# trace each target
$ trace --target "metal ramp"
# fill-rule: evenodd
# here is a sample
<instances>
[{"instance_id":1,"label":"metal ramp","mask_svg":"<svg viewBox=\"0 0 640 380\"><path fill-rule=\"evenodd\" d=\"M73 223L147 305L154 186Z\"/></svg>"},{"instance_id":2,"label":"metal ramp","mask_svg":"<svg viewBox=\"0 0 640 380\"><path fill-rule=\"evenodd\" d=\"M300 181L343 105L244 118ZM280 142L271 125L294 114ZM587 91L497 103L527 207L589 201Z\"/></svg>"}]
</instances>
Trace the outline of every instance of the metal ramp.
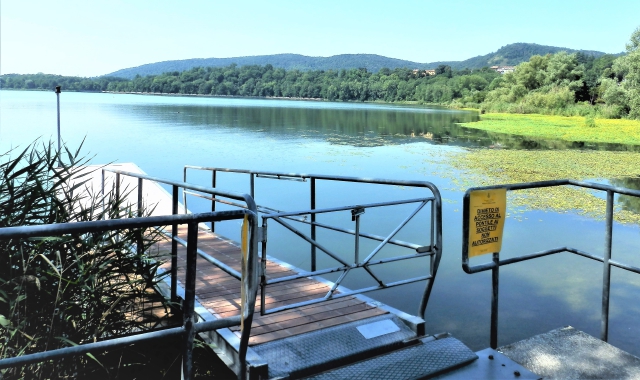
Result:
<instances>
[{"instance_id":1,"label":"metal ramp","mask_svg":"<svg viewBox=\"0 0 640 380\"><path fill-rule=\"evenodd\" d=\"M332 368L396 349L404 347L407 341L416 337L415 333L398 318L394 315L387 314L380 316L337 326L259 345L253 347L254 351L269 363L268 370L268 378L282 378L293 377L297 378L321 371L327 368Z\"/></svg>"},{"instance_id":2,"label":"metal ramp","mask_svg":"<svg viewBox=\"0 0 640 380\"><path fill-rule=\"evenodd\" d=\"M408 347L361 361L354 364L327 371L307 378L317 380L360 379L380 380L393 379L407 379L429 378L465 365L477 359L477 355L455 338L447 336L440 339L429 337L416 340L414 344Z\"/></svg>"}]
</instances>

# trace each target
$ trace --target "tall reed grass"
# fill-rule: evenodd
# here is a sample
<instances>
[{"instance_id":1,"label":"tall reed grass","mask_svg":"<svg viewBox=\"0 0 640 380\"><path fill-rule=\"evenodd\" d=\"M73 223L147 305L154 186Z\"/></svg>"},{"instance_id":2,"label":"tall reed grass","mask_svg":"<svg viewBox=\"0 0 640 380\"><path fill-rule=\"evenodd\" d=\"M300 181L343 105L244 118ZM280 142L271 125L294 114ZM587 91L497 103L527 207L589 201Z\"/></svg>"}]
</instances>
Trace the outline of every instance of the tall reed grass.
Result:
<instances>
[{"instance_id":1,"label":"tall reed grass","mask_svg":"<svg viewBox=\"0 0 640 380\"><path fill-rule=\"evenodd\" d=\"M144 306L157 279L156 273L162 259L153 256L151 248L158 238L158 233L151 229L138 229L100 232L61 236L0 240L0 358L10 357L105 339L148 329L153 320ZM51 144L37 141L20 151L14 150L0 155L0 227L39 225L57 223L91 221L129 216L123 196L116 197L113 191L100 195L83 189L88 174L81 169L89 161L80 154L80 150L57 152ZM3 379L14 378L40 379L53 378L81 378L93 371L108 371L96 356L85 355L6 370L2 374ZM136 246L140 241L144 250L137 252Z\"/></svg>"}]
</instances>

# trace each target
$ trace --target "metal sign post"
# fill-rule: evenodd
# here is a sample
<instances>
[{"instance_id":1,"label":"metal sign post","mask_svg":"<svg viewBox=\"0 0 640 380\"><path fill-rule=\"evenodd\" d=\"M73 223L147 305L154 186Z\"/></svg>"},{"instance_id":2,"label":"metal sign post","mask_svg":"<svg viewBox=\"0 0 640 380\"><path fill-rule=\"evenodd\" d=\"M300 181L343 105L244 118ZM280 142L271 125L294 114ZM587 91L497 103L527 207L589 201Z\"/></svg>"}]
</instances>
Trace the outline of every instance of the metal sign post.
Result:
<instances>
[{"instance_id":1,"label":"metal sign post","mask_svg":"<svg viewBox=\"0 0 640 380\"><path fill-rule=\"evenodd\" d=\"M55 91L57 98L57 124L58 146L58 158L59 166L62 167L61 156L61 140L60 119L60 100L61 86L57 86L55 87Z\"/></svg>"}]
</instances>

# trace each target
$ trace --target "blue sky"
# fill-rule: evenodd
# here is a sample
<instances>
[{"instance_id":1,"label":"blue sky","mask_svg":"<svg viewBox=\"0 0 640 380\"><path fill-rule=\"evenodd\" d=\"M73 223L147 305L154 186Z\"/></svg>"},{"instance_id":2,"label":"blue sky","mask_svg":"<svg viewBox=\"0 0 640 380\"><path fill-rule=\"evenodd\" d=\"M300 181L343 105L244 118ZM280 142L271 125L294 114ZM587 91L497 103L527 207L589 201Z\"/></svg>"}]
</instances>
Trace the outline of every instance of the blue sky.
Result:
<instances>
[{"instance_id":1,"label":"blue sky","mask_svg":"<svg viewBox=\"0 0 640 380\"><path fill-rule=\"evenodd\" d=\"M295 53L313 56L328 56L347 53L368 53L420 62L464 59L492 52L509 43L525 42L614 53L621 52L634 29L640 25L640 0L626 0L605 2L584 0L488 1L337 0L203 1L119 1L85 0L81 1L3 0L0 4L0 74L40 72L65 75L96 76L147 63L177 59L244 56L283 53Z\"/></svg>"}]
</instances>

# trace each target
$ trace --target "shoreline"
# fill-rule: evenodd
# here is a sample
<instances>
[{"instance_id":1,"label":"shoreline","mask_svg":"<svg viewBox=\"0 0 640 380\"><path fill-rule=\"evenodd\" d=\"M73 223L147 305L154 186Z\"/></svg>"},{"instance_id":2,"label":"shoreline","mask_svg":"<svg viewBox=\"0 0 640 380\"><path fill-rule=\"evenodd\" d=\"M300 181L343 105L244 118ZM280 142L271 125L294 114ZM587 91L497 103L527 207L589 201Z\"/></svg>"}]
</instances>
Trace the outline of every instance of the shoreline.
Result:
<instances>
[{"instance_id":1,"label":"shoreline","mask_svg":"<svg viewBox=\"0 0 640 380\"><path fill-rule=\"evenodd\" d=\"M145 92L132 92L110 91L84 91L66 90L63 92L84 93L97 93L120 94L139 95L162 96L190 97L213 98L227 98L250 99L262 99L285 100L305 101L326 102L349 103L363 103L389 105L408 105L426 107L444 108L453 110L478 112L478 110L469 108L461 108L451 107L445 104L427 103L423 103L416 101L411 101L389 102L377 100L369 101L359 101L331 100L320 98L288 97L268 96L252 96L230 95L191 94L169 93ZM28 89L0 88L0 91L22 91L53 92L53 90L41 89Z\"/></svg>"}]
</instances>

